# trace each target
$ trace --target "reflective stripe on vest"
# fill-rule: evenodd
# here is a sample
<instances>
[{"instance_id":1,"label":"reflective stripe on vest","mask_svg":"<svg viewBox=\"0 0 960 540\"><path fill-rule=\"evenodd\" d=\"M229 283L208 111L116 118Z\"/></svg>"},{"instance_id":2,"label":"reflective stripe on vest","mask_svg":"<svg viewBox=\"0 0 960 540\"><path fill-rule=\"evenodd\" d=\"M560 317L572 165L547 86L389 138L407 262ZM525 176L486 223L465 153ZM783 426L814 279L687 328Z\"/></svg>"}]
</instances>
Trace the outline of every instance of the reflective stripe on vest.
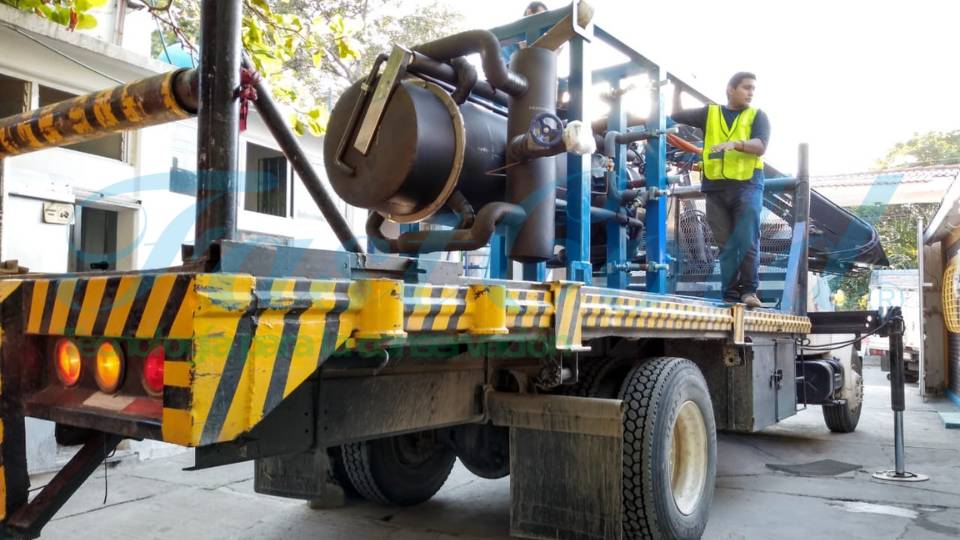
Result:
<instances>
[{"instance_id":1,"label":"reflective stripe on vest","mask_svg":"<svg viewBox=\"0 0 960 540\"><path fill-rule=\"evenodd\" d=\"M714 180L733 180L748 181L753 177L755 169L763 169L763 161L759 156L734 150L728 150L722 154L722 158L715 155L711 158L710 148L721 143L731 141L745 141L751 139L751 128L757 113L757 109L749 108L742 110L737 116L732 126L728 126L719 105L713 104L708 106L703 155L704 174L707 179Z\"/></svg>"}]
</instances>

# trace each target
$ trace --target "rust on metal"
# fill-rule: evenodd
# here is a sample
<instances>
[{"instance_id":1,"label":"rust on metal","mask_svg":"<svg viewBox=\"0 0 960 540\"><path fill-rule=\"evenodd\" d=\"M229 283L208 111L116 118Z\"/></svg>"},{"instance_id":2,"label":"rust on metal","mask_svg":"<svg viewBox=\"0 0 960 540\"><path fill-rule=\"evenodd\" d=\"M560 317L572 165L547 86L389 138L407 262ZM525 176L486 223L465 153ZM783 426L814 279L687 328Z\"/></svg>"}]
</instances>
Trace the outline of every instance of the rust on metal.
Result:
<instances>
[{"instance_id":1,"label":"rust on metal","mask_svg":"<svg viewBox=\"0 0 960 540\"><path fill-rule=\"evenodd\" d=\"M188 118L197 113L197 78L195 69L183 69L144 79L125 85L55 103L36 110L0 119L0 159L33 151L96 139L120 131L146 127Z\"/></svg>"}]
</instances>

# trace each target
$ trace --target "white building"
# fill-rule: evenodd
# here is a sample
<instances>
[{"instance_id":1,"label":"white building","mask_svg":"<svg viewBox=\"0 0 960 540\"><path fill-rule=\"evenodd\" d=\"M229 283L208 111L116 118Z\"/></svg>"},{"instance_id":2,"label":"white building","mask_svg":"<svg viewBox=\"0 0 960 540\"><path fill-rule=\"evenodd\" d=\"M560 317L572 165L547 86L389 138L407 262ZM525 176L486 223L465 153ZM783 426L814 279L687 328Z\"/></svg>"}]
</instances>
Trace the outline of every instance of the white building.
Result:
<instances>
[{"instance_id":1,"label":"white building","mask_svg":"<svg viewBox=\"0 0 960 540\"><path fill-rule=\"evenodd\" d=\"M3 160L0 175L2 190L2 231L0 235L0 260L15 260L32 271L54 273L92 269L133 270L179 265L181 243L192 242L195 199L190 179L196 166L196 120L188 120L110 136L65 148L49 149ZM119 14L116 1L95 13L101 23L93 33L72 32L38 17L0 4L0 85L0 117L165 72L175 68L149 58L150 35L155 26L150 16L142 12L124 13L126 3L122 0ZM238 238L317 248L338 249L339 243L305 189L297 179L253 110L241 141L239 170L251 172L242 178L238 217ZM28 423L28 459L32 472L52 468L58 455L51 423L30 419ZM74 213L67 224L44 222L44 208L60 202ZM322 173L322 139L305 137L301 141L315 167ZM362 232L366 213L348 208L330 191L353 228ZM155 452L159 443L141 444L130 447L145 454ZM257 190L268 182L271 189Z\"/></svg>"}]
</instances>

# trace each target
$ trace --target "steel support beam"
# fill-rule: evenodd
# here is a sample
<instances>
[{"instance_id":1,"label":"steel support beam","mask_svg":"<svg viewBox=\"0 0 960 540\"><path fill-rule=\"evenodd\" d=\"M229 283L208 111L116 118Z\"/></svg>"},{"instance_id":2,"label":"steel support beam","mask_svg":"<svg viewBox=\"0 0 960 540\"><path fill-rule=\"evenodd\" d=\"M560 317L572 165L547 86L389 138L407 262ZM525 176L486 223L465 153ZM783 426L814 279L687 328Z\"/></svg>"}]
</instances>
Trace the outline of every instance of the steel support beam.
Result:
<instances>
[{"instance_id":1,"label":"steel support beam","mask_svg":"<svg viewBox=\"0 0 960 540\"><path fill-rule=\"evenodd\" d=\"M241 52L240 33L243 3L239 0L203 0L201 14L201 48L198 118L197 191L195 233L193 258L205 257L211 244L221 239L232 240L236 233L238 191L239 103L236 93L240 85Z\"/></svg>"},{"instance_id":2,"label":"steel support beam","mask_svg":"<svg viewBox=\"0 0 960 540\"><path fill-rule=\"evenodd\" d=\"M667 233L666 229L667 211L667 196L659 196L649 200L646 205L645 227L646 237L646 293L668 293L667 280ZM666 145L664 135L647 141L645 152L645 169L646 187L665 191L667 187L666 166ZM651 112L646 123L647 133L664 133L666 129L666 117L664 109L666 99L662 68L652 66L649 72L652 86L651 99Z\"/></svg>"},{"instance_id":3,"label":"steel support beam","mask_svg":"<svg viewBox=\"0 0 960 540\"><path fill-rule=\"evenodd\" d=\"M590 284L592 280L592 267L590 259L590 241L591 155L579 156L568 152L567 157L567 195L566 222L566 279ZM585 121L591 117L588 110L589 104L589 90L592 84L591 79L588 45L583 38L577 37L570 41L570 62L568 120L578 120Z\"/></svg>"},{"instance_id":4,"label":"steel support beam","mask_svg":"<svg viewBox=\"0 0 960 540\"><path fill-rule=\"evenodd\" d=\"M606 241L606 287L617 289L626 289L629 283L630 274L627 270L627 227L615 220L608 220L605 225ZM615 213L621 210L622 202L620 198L612 195L622 193L626 188L627 175L626 170L626 146L618 143L616 147L615 156L607 156L614 159L613 182L616 182L616 188L607 193L605 208ZM623 105L622 95L616 91L621 89L621 80L611 81L611 86L614 95L611 102L607 130L623 133L627 130L625 109Z\"/></svg>"},{"instance_id":5,"label":"steel support beam","mask_svg":"<svg viewBox=\"0 0 960 540\"><path fill-rule=\"evenodd\" d=\"M32 501L21 507L13 514L0 531L14 534L28 538L36 538L45 524L49 522L58 511L116 447L123 439L119 436L96 431L77 454L57 474Z\"/></svg>"}]
</instances>

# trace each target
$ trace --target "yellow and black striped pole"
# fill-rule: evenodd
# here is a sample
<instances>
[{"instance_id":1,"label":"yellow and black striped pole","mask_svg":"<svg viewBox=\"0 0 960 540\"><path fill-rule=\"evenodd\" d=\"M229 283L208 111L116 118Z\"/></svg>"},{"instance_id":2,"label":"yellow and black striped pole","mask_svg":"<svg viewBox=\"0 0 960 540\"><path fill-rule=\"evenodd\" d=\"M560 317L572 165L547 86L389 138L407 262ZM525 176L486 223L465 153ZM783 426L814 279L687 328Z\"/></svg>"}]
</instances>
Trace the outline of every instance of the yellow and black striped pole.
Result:
<instances>
[{"instance_id":1,"label":"yellow and black striped pole","mask_svg":"<svg viewBox=\"0 0 960 540\"><path fill-rule=\"evenodd\" d=\"M95 139L117 132L171 122L191 117L197 112L197 78L195 69L182 69L98 92L80 96L32 111L0 119L0 159L43 149L62 146Z\"/></svg>"}]
</instances>

